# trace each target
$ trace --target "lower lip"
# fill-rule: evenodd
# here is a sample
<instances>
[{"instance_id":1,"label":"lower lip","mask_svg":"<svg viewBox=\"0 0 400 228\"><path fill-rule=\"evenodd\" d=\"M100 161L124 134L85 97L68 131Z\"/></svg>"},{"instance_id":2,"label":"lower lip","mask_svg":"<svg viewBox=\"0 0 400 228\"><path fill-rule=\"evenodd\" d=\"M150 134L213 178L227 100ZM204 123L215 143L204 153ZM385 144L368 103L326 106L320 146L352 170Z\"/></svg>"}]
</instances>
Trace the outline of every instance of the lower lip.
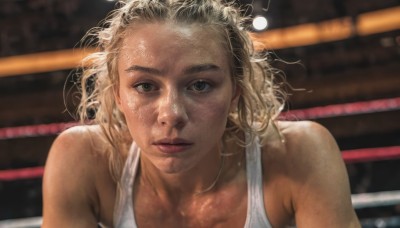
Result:
<instances>
[{"instance_id":1,"label":"lower lip","mask_svg":"<svg viewBox=\"0 0 400 228\"><path fill-rule=\"evenodd\" d=\"M156 146L161 152L169 154L173 154L182 152L188 149L193 145L191 144L177 144L173 145L169 144L157 144Z\"/></svg>"}]
</instances>

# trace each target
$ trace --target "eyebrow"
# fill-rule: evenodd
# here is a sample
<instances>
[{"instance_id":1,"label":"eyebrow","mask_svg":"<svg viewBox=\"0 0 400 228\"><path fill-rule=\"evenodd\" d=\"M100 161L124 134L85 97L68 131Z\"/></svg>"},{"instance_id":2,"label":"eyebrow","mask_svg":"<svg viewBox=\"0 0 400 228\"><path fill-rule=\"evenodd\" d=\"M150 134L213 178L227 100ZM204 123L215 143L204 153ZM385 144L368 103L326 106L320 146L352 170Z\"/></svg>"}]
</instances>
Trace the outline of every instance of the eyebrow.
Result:
<instances>
[{"instance_id":1,"label":"eyebrow","mask_svg":"<svg viewBox=\"0 0 400 228\"><path fill-rule=\"evenodd\" d=\"M185 74L192 74L199 73L207 71L219 71L222 69L216 65L212 64L199 64L201 65L196 65L190 66L184 69L183 72ZM137 71L152 74L157 75L161 75L164 73L163 72L155 68L147 67L137 65L133 65L131 66L124 71L128 72Z\"/></svg>"},{"instance_id":2,"label":"eyebrow","mask_svg":"<svg viewBox=\"0 0 400 228\"><path fill-rule=\"evenodd\" d=\"M184 72L186 74L191 74L198 73L206 71L219 71L222 69L216 65L212 64L200 64L202 65L197 65L191 66L185 69Z\"/></svg>"},{"instance_id":3,"label":"eyebrow","mask_svg":"<svg viewBox=\"0 0 400 228\"><path fill-rule=\"evenodd\" d=\"M128 72L137 71L151 74L160 75L163 73L157 69L153 68L147 67L137 65L133 65L131 66L124 71Z\"/></svg>"}]
</instances>

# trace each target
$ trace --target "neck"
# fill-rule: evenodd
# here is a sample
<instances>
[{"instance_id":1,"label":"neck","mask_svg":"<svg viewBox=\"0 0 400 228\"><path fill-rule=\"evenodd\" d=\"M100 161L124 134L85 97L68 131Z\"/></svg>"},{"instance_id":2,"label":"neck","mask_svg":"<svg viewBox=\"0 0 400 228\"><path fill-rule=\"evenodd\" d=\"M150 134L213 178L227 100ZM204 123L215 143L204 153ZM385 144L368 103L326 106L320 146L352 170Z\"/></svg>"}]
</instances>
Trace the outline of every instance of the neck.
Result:
<instances>
[{"instance_id":1,"label":"neck","mask_svg":"<svg viewBox=\"0 0 400 228\"><path fill-rule=\"evenodd\" d=\"M165 195L172 199L175 195L179 198L194 196L195 194L205 190L215 182L216 177L220 175L223 161L218 151L216 150L207 154L194 166L188 169L184 169L171 173L164 172L154 165L146 156L142 156L141 159L140 177L144 184L149 186L159 195Z\"/></svg>"},{"instance_id":2,"label":"neck","mask_svg":"<svg viewBox=\"0 0 400 228\"><path fill-rule=\"evenodd\" d=\"M239 165L244 157L244 152L241 150L233 156L221 156L219 150L214 150L207 154L192 168L174 173L166 173L157 168L151 161L144 156L141 157L140 179L142 184L147 186L154 191L154 193L160 197L177 202L185 199L189 199L193 197L198 196L204 193L211 192L219 187L219 186L226 178L230 179L234 177L234 173L236 173L242 168L237 166Z\"/></svg>"}]
</instances>

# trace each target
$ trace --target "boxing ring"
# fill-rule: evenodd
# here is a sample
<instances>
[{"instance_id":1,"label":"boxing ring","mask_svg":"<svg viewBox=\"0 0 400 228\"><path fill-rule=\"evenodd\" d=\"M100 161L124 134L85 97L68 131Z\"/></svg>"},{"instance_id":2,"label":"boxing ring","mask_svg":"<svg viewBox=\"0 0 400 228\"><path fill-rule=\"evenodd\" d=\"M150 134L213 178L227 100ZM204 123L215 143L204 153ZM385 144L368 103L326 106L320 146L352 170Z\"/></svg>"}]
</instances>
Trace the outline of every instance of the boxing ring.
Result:
<instances>
[{"instance_id":1,"label":"boxing ring","mask_svg":"<svg viewBox=\"0 0 400 228\"><path fill-rule=\"evenodd\" d=\"M312 31L305 34L315 34L317 39L305 39L314 43L292 43L292 46L311 45L316 43L342 39L351 37L355 31L361 36L399 29L399 18L400 7L382 11L362 14L355 20L346 17L344 21L329 21L325 23L313 24L309 27ZM36 73L75 68L83 57L94 50L65 50L48 53L3 58L0 62L0 77ZM292 110L282 113L282 119L306 119L313 120L323 118L364 114L400 110L400 97L395 98L383 99L343 104L337 104L320 107L316 107L298 110ZM75 122L67 122L14 127L0 128L0 140L6 140L20 138L22 139L32 137L53 136L68 128L79 124ZM400 146L391 146L378 148L364 148L342 151L342 157L346 164L363 163L367 162L400 159ZM352 203L355 210L369 208L400 205L400 190L368 193L352 194ZM40 180L44 172L44 167L27 167L18 169L0 170L0 182L10 182L22 180ZM290 40L303 40L294 37L300 37L304 34L295 29L270 31L267 36L271 47L282 48L282 44L288 45ZM42 223L42 217L31 217L29 218L9 219L0 221L0 228L40 227ZM400 216L375 219L365 219L360 222L364 227L400 227ZM323 30L317 28L325 28L332 23L336 25L334 30ZM342 31L349 31L346 37L342 37ZM290 37L282 37L282 34L290 34ZM374 22L371 27L367 20ZM271 41L271 37L278 38ZM323 32L330 31L329 35ZM352 25L353 21L358 22ZM326 39L321 41L321 37Z\"/></svg>"}]
</instances>

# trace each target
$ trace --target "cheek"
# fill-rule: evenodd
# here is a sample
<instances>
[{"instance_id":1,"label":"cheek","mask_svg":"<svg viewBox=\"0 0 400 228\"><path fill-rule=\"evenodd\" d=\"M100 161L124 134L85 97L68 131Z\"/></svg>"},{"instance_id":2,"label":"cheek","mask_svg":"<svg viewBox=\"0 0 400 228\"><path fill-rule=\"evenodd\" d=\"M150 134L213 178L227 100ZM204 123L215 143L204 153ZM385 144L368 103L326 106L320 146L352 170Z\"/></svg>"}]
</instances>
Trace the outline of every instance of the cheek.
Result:
<instances>
[{"instance_id":1,"label":"cheek","mask_svg":"<svg viewBox=\"0 0 400 228\"><path fill-rule=\"evenodd\" d=\"M194 110L194 115L195 115L204 122L207 123L204 125L221 126L225 127L227 118L230 110L230 105L227 101L226 99L210 99L199 107Z\"/></svg>"},{"instance_id":2,"label":"cheek","mask_svg":"<svg viewBox=\"0 0 400 228\"><path fill-rule=\"evenodd\" d=\"M151 114L154 113L153 107L147 102L143 102L138 99L137 98L136 100L134 96L124 96L120 98L122 99L121 100L123 112L129 128L131 131L134 127L135 129L140 128L141 125L148 123L152 116Z\"/></svg>"}]
</instances>

